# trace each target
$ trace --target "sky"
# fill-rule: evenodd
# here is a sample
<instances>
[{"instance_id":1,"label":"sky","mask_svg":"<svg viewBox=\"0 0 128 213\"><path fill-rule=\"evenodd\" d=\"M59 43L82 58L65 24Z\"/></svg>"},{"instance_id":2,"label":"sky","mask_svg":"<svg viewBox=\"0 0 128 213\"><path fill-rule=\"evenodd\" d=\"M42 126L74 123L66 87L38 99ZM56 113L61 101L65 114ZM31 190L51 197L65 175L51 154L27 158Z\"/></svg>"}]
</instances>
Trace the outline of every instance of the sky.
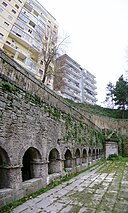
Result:
<instances>
[{"instance_id":1,"label":"sky","mask_svg":"<svg viewBox=\"0 0 128 213\"><path fill-rule=\"evenodd\" d=\"M56 19L59 25L59 32L62 37L66 35L71 36L67 39L69 40L68 46L66 49L66 53L77 62L81 65L81 67L86 69L93 74L96 78L97 84L97 104L105 107L104 102L106 95L106 87L109 82L112 82L115 86L115 84L118 79L122 74L126 74L126 71L128 68L127 60L128 56L128 0L63 0L38 0Z\"/></svg>"}]
</instances>

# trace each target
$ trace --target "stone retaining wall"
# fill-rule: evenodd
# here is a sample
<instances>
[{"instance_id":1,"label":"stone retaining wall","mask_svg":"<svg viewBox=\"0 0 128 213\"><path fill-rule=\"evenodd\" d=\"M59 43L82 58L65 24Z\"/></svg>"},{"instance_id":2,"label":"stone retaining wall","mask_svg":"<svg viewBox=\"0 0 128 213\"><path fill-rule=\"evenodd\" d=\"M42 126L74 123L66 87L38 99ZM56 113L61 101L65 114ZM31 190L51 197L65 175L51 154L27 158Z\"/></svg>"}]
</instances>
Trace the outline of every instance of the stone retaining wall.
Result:
<instances>
[{"instance_id":1,"label":"stone retaining wall","mask_svg":"<svg viewBox=\"0 0 128 213\"><path fill-rule=\"evenodd\" d=\"M103 144L97 144L95 134L87 131L82 133L81 137L85 138L87 142L79 142L74 139L70 139L66 142L64 138L66 131L65 120L62 118L58 119L44 110L44 108L28 99L26 95L28 92L33 95L34 91L39 91L35 93L41 97L42 103L46 103L48 105L60 110L62 108L61 112L66 115L71 115L78 123L81 119L87 126L94 127L95 125L87 119L80 113L65 103L47 88L41 85L41 83L23 69L19 67L16 63L3 53L1 53L0 72L0 175L0 207L12 201L23 197L24 196L36 191L50 183L61 178L69 173L80 171L100 160L102 156ZM7 80L15 85L16 91L12 91L8 90L7 85L8 85ZM6 89L2 86L6 84ZM93 142L88 142L88 140ZM96 127L96 129L100 129Z\"/></svg>"},{"instance_id":2,"label":"stone retaining wall","mask_svg":"<svg viewBox=\"0 0 128 213\"><path fill-rule=\"evenodd\" d=\"M18 199L39 189L71 172L81 171L89 165L91 165L103 158L103 143L97 143L96 134L91 130L94 129L100 132L100 128L105 127L105 121L103 125L99 118L95 119L96 118L83 114L64 101L63 98L59 97L52 91L45 86L27 71L19 65L12 59L5 54L4 52L0 51L0 175L0 200L0 207L15 199ZM45 111L43 107L29 100L26 95L27 93L38 96L42 102L62 112L66 116L71 116L77 123L80 121L88 127L85 131L81 132L81 138L85 139L82 141L78 141L77 138L70 138L66 141L64 138L68 127L65 125L65 121L63 117L57 118ZM7 90L7 87L4 91L2 86L6 81L13 83L18 90L12 92ZM122 120L121 132L128 132Z\"/></svg>"}]
</instances>

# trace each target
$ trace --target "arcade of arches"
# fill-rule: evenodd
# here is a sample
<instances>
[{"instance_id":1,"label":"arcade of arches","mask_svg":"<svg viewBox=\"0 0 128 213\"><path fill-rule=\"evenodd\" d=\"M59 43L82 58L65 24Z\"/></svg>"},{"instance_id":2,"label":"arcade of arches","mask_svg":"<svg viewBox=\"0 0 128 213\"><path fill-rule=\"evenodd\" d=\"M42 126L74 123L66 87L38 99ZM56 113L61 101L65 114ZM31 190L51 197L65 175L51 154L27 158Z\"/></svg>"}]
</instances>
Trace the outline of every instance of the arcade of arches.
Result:
<instances>
[{"instance_id":1,"label":"arcade of arches","mask_svg":"<svg viewBox=\"0 0 128 213\"><path fill-rule=\"evenodd\" d=\"M48 161L44 162L43 159L44 159L41 153L37 148L31 147L25 151L25 152L22 157L22 166L19 166L20 173L20 177L17 179L20 180L20 185L30 180L31 179L35 180L39 179L44 178L44 172L48 171L47 172L45 176L46 180L50 174L51 177L54 173L54 177L55 179L55 174L60 174L60 177L64 176L68 171L72 172L76 172L77 169L81 170L86 168L89 164L93 164L95 163L102 158L102 154L100 149L92 149L84 148L82 149L78 148L75 150L66 149L63 153L56 148L51 149L47 157ZM14 167L10 164L10 160L7 152L1 147L0 148L0 189L11 188L13 188L10 186L14 186L13 181L15 181L11 178L12 174L17 167L16 168ZM45 171L44 168L44 164L45 166Z\"/></svg>"}]
</instances>

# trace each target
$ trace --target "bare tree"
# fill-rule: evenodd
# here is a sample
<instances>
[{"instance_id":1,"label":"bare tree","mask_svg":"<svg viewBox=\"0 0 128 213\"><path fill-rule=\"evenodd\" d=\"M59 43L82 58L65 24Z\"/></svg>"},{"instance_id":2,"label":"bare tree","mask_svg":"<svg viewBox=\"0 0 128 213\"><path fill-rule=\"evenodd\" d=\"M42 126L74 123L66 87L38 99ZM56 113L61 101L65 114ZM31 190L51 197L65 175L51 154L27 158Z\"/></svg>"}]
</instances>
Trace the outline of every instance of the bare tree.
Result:
<instances>
[{"instance_id":1,"label":"bare tree","mask_svg":"<svg viewBox=\"0 0 128 213\"><path fill-rule=\"evenodd\" d=\"M42 82L45 83L48 78L51 78L51 76L54 76L54 65L56 61L56 59L60 54L61 53L65 51L65 48L68 43L67 39L68 41L69 36L66 36L62 39L57 39L56 35L52 35L52 33L48 36L45 35L45 39L44 43L42 40L42 45L43 47L38 57L42 68L40 71L42 72ZM61 74L60 72L59 75Z\"/></svg>"}]
</instances>

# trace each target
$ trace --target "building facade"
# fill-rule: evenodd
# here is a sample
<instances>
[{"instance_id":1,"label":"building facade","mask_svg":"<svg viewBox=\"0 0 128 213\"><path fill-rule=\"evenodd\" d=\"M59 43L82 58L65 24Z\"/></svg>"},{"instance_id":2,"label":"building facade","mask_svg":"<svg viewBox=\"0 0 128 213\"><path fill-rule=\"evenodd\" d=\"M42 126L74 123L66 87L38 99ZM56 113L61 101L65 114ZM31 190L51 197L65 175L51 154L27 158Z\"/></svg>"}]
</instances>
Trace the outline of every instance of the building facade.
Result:
<instances>
[{"instance_id":1,"label":"building facade","mask_svg":"<svg viewBox=\"0 0 128 213\"><path fill-rule=\"evenodd\" d=\"M54 81L54 90L65 98L67 98L76 102L83 103L85 102L91 104L95 104L96 102L96 94L97 96L96 89L96 83L95 76L86 70L82 68L81 68L80 64L79 64L66 54L65 54L61 56L56 60L56 66L55 71L56 73Z\"/></svg>"},{"instance_id":2,"label":"building facade","mask_svg":"<svg viewBox=\"0 0 128 213\"><path fill-rule=\"evenodd\" d=\"M86 102L87 103L92 104L96 104L97 99L96 98L97 93L96 90L97 89L96 84L95 76L85 69L82 69L82 103Z\"/></svg>"},{"instance_id":3,"label":"building facade","mask_svg":"<svg viewBox=\"0 0 128 213\"><path fill-rule=\"evenodd\" d=\"M58 26L54 17L39 3L35 0L4 0L0 2L0 20L1 18L0 27L0 47L30 72L37 78L42 79L44 74L44 54L46 59L48 52L49 48L51 48L57 40ZM51 89L53 84L53 80L50 75L46 80L46 83ZM54 69L53 64L51 61L50 69Z\"/></svg>"}]
</instances>

